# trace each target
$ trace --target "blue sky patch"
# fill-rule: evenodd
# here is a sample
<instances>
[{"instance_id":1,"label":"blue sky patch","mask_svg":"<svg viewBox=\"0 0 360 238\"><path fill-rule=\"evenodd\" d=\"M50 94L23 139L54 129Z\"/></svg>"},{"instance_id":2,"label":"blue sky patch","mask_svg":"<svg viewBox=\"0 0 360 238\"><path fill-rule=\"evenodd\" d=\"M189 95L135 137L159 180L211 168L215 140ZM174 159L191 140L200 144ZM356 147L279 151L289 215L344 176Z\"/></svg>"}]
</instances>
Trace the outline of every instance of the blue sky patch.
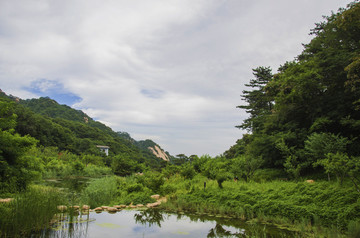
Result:
<instances>
[{"instance_id":1,"label":"blue sky patch","mask_svg":"<svg viewBox=\"0 0 360 238\"><path fill-rule=\"evenodd\" d=\"M162 98L165 92L161 90L155 89L142 89L141 92L141 94L145 95L147 97L151 98L158 99Z\"/></svg>"},{"instance_id":2,"label":"blue sky patch","mask_svg":"<svg viewBox=\"0 0 360 238\"><path fill-rule=\"evenodd\" d=\"M63 84L60 82L53 80L43 79L40 79L33 81L30 86L31 87L27 87L24 89L40 97L50 97L50 98L55 100L60 104L65 104L69 106L71 106L81 100L81 97L80 97L73 93L65 89Z\"/></svg>"}]
</instances>

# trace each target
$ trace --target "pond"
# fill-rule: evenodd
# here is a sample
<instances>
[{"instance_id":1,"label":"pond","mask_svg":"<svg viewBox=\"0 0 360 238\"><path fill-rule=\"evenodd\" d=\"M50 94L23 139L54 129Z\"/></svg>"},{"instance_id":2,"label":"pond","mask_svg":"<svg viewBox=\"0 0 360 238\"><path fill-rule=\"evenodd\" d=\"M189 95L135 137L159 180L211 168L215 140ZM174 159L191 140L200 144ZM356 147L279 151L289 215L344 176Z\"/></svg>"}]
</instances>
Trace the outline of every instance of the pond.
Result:
<instances>
[{"instance_id":1,"label":"pond","mask_svg":"<svg viewBox=\"0 0 360 238\"><path fill-rule=\"evenodd\" d=\"M149 209L145 210L125 210L112 214L105 212L99 213L91 212L84 215L74 216L62 215L58 222L54 223L52 229L48 229L43 231L40 237L86 237L91 238L104 237L108 238L117 237L125 237L129 238L134 237L196 237L265 237L293 237L294 233L274 227L256 224L249 224L238 219L230 218L224 218L205 216L167 213L158 209Z\"/></svg>"},{"instance_id":2,"label":"pond","mask_svg":"<svg viewBox=\"0 0 360 238\"><path fill-rule=\"evenodd\" d=\"M294 237L294 232L269 225L247 222L240 219L219 217L207 215L191 214L180 214L168 212L156 208L144 210L129 210L125 209L113 214L106 212L98 213L92 212L85 214L75 215L59 214L57 220L50 229L43 230L40 234L34 234L34 237L69 237L90 238L105 237L107 238L118 237L185 237L189 238L194 237L198 238L201 237ZM73 179L46 180L44 184L61 188L66 190L75 197L92 180L88 178L79 178Z\"/></svg>"}]
</instances>

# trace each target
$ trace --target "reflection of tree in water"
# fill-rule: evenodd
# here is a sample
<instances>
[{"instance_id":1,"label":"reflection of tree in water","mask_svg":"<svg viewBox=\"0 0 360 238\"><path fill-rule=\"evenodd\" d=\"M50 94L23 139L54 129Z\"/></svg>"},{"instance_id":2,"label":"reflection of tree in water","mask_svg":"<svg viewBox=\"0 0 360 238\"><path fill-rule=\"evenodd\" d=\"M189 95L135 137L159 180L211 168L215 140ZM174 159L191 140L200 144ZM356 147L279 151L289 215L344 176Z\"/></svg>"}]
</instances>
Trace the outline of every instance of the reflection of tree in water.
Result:
<instances>
[{"instance_id":1,"label":"reflection of tree in water","mask_svg":"<svg viewBox=\"0 0 360 238\"><path fill-rule=\"evenodd\" d=\"M145 225L148 224L149 226L150 227L155 224L156 225L160 227L161 227L161 222L165 221L164 220L162 213L155 209L149 209L145 210L140 212L141 213L136 213L134 216L135 222L138 223Z\"/></svg>"},{"instance_id":2,"label":"reflection of tree in water","mask_svg":"<svg viewBox=\"0 0 360 238\"><path fill-rule=\"evenodd\" d=\"M95 219L90 219L89 214L83 215L75 215L71 214L57 214L56 221L51 229L44 229L39 236L31 236L34 237L41 237L48 238L46 237L67 238L80 238L87 237L88 233L88 227L90 222L95 221Z\"/></svg>"},{"instance_id":3,"label":"reflection of tree in water","mask_svg":"<svg viewBox=\"0 0 360 238\"><path fill-rule=\"evenodd\" d=\"M232 232L225 229L224 228L223 226L217 223L215 227L211 229L210 230L207 236L208 238L225 237L243 237L243 232Z\"/></svg>"}]
</instances>

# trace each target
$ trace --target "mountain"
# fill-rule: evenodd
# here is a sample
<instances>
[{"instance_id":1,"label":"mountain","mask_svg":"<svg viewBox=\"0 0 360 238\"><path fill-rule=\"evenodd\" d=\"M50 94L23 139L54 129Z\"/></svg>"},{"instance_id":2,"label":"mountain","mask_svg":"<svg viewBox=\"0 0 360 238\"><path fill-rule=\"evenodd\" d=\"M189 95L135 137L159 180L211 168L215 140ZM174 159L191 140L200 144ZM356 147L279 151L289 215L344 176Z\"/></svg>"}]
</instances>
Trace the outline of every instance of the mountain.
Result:
<instances>
[{"instance_id":1,"label":"mountain","mask_svg":"<svg viewBox=\"0 0 360 238\"><path fill-rule=\"evenodd\" d=\"M144 140L138 141L134 144L141 149L146 150L150 150L153 154L159 158L163 159L165 161L170 161L171 156L169 153L164 151L160 146L151 140L147 139L148 140Z\"/></svg>"},{"instance_id":2,"label":"mountain","mask_svg":"<svg viewBox=\"0 0 360 238\"><path fill-rule=\"evenodd\" d=\"M109 146L109 155L113 156L120 155L124 155L140 163L144 163L148 166L153 167L161 166L168 153L161 149L161 147L151 140L146 140L150 146L147 147L143 146L143 142L138 142L125 132L115 132L109 127L99 122L94 120L83 111L74 109L66 105L61 105L51 98L46 97L42 97L38 99L31 99L23 100L17 97L7 95L1 91L0 96L14 102L14 110L17 117L17 124L15 130L21 135L29 135L37 139L42 146L52 146L57 147L61 150L66 150L76 154L99 154L98 145Z\"/></svg>"},{"instance_id":3,"label":"mountain","mask_svg":"<svg viewBox=\"0 0 360 238\"><path fill-rule=\"evenodd\" d=\"M129 133L125 132L117 132L119 136L129 141L139 148L140 149L144 151L149 151L157 157L169 162L172 157L169 153L169 152L163 150L158 144L153 141L149 139L137 141L132 138L131 137Z\"/></svg>"}]
</instances>

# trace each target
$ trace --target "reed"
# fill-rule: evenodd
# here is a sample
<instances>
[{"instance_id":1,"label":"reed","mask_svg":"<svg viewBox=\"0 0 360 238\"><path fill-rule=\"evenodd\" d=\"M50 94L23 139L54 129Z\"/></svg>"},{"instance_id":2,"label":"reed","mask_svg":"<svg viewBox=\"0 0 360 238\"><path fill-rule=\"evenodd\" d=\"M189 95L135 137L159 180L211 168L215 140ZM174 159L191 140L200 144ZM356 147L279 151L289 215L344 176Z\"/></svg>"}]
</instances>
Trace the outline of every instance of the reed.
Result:
<instances>
[{"instance_id":1,"label":"reed","mask_svg":"<svg viewBox=\"0 0 360 238\"><path fill-rule=\"evenodd\" d=\"M112 176L110 177L105 177L98 179L92 181L84 190L81 195L81 202L83 202L83 204L88 204L92 208L103 205L110 205L110 203L116 199L117 193L117 181L116 177Z\"/></svg>"},{"instance_id":2,"label":"reed","mask_svg":"<svg viewBox=\"0 0 360 238\"><path fill-rule=\"evenodd\" d=\"M0 204L0 228L1 226L0 237L26 237L38 232L49 227L51 220L57 212L57 206L65 202L64 195L58 189L43 186L33 185L28 188L28 190L15 196L13 201L9 203L4 203Z\"/></svg>"}]
</instances>

